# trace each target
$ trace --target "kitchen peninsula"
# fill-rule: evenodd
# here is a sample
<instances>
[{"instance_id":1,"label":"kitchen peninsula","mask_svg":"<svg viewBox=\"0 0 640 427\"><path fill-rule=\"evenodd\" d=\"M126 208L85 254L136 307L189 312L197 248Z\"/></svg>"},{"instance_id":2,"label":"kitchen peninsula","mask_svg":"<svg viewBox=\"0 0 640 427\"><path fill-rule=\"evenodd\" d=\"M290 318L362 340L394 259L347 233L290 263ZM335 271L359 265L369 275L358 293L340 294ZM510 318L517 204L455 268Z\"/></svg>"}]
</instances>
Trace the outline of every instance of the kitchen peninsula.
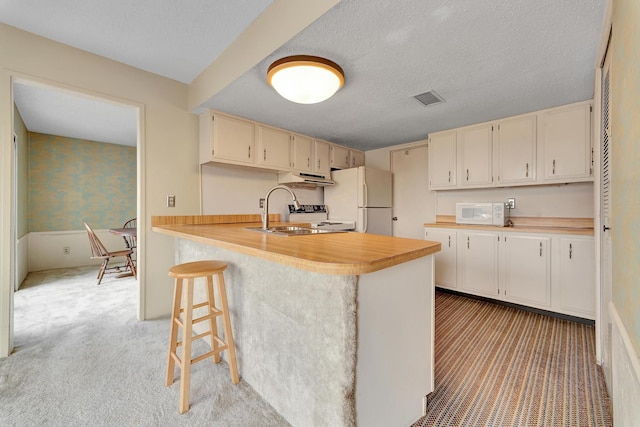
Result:
<instances>
[{"instance_id":1,"label":"kitchen peninsula","mask_svg":"<svg viewBox=\"0 0 640 427\"><path fill-rule=\"evenodd\" d=\"M294 426L370 426L409 425L422 416L423 398L433 390L434 254L440 250L440 243L360 233L333 233L303 236L277 236L245 229L259 224L259 215L212 215L185 217L152 217L152 230L176 238L176 263L205 259L217 259L229 263L225 276L241 377ZM280 220L277 215L272 215L272 222Z\"/></svg>"}]
</instances>

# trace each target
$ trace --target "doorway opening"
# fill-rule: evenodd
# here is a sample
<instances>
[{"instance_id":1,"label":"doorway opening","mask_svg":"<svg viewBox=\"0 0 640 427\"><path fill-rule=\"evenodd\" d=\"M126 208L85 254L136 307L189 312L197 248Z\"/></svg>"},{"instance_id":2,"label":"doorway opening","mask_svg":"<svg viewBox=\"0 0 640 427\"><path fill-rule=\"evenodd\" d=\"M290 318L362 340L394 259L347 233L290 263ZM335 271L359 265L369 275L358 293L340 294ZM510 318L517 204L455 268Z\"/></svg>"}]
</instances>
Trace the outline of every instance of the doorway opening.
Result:
<instances>
[{"instance_id":1,"label":"doorway opening","mask_svg":"<svg viewBox=\"0 0 640 427\"><path fill-rule=\"evenodd\" d=\"M91 260L87 235L82 222L87 222L97 229L121 228L128 219L143 218L142 205L142 134L143 106L125 100L115 99L74 88L14 75L11 82L15 139L12 178L13 203L11 227L15 243L12 247L12 289L11 298L29 272L60 268L74 268L93 264ZM134 282L137 296L137 318L142 319L144 311L144 295L140 273L144 268L144 231L139 222L140 231L137 236L137 264L138 275ZM122 237L107 233L104 245L117 249L125 245ZM8 328L3 327L1 332L9 331L9 347L13 346L14 321L16 317L11 304ZM29 147L32 141L37 148ZM96 275L99 268L98 263L95 267Z\"/></svg>"}]
</instances>

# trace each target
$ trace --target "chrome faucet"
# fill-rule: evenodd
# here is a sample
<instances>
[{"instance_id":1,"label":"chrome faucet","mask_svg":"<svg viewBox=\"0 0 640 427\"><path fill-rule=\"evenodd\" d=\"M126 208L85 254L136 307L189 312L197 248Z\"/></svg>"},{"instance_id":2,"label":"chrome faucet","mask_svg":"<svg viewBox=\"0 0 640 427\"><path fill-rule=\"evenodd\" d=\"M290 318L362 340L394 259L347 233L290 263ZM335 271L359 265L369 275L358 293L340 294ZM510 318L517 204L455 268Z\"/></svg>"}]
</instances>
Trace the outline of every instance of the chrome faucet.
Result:
<instances>
[{"instance_id":1,"label":"chrome faucet","mask_svg":"<svg viewBox=\"0 0 640 427\"><path fill-rule=\"evenodd\" d=\"M262 229L266 231L269 227L269 219L268 214L269 198L272 192L278 189L280 189L288 191L292 197L295 209L299 209L300 207L295 194L290 188L284 185L276 185L267 191L265 198L262 215Z\"/></svg>"}]
</instances>

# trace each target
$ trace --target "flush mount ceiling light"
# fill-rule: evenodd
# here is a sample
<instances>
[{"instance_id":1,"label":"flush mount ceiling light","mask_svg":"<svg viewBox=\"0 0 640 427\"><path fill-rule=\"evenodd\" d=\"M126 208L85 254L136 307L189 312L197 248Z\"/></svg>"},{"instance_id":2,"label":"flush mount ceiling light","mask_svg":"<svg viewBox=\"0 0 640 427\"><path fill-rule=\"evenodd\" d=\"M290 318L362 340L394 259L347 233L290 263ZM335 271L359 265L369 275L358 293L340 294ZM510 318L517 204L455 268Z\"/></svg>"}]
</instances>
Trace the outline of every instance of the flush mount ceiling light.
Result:
<instances>
[{"instance_id":1,"label":"flush mount ceiling light","mask_svg":"<svg viewBox=\"0 0 640 427\"><path fill-rule=\"evenodd\" d=\"M329 98L344 85L344 76L343 71L338 65L331 61L323 58L312 56L300 55L286 57L276 61L268 68L267 81L281 96L293 102L304 104L312 104L321 102Z\"/></svg>"}]
</instances>

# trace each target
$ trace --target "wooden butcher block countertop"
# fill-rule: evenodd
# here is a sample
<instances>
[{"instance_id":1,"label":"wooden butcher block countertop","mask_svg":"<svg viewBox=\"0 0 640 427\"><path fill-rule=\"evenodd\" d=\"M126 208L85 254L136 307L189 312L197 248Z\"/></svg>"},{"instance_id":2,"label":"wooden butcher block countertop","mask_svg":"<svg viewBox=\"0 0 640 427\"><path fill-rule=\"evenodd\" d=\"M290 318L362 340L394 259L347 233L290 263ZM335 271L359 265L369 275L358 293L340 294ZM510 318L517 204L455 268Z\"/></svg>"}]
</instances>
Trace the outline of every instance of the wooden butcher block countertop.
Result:
<instances>
[{"instance_id":1,"label":"wooden butcher block countertop","mask_svg":"<svg viewBox=\"0 0 640 427\"><path fill-rule=\"evenodd\" d=\"M435 223L425 223L424 226L430 228L435 227L459 229L486 230L505 232L539 233L560 234L589 235L593 236L594 232L593 218L569 218L547 217L512 217L513 226L507 227L501 227L486 225L476 225L456 224L455 220L455 216L443 215L437 215Z\"/></svg>"},{"instance_id":2,"label":"wooden butcher block countertop","mask_svg":"<svg viewBox=\"0 0 640 427\"><path fill-rule=\"evenodd\" d=\"M239 252L304 270L325 274L356 275L370 273L426 256L440 251L440 243L427 241L353 232L295 236L284 236L268 234L244 229L248 227L260 227L260 215L209 215L203 216L162 217L158 216L152 217L152 231ZM279 222L279 215L270 215L271 226L292 224Z\"/></svg>"}]
</instances>

